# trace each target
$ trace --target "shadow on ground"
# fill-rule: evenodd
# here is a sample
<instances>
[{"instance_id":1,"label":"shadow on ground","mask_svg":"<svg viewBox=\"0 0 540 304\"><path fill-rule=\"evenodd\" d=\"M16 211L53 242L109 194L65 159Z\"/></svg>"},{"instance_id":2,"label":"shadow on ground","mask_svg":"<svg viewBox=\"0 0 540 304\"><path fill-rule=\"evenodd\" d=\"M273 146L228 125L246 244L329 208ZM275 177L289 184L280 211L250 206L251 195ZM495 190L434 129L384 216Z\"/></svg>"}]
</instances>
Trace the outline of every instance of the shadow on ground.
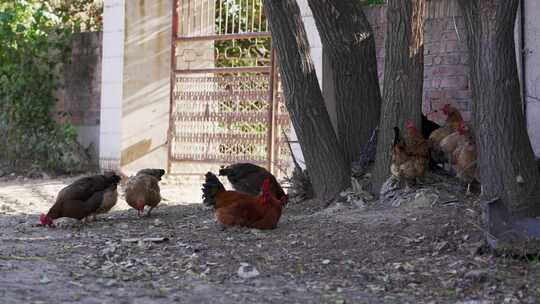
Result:
<instances>
[{"instance_id":1,"label":"shadow on ground","mask_svg":"<svg viewBox=\"0 0 540 304\"><path fill-rule=\"evenodd\" d=\"M177 204L169 200L149 218L138 218L135 211L123 207L87 225L65 220L55 229L34 227L43 206L25 212L4 211L0 215L0 295L4 303L169 303L174 302L186 303L535 303L540 296L540 266L535 262L519 261L478 254L483 234L478 227L478 211L473 202L459 199L452 205L411 204L397 208L358 207L344 203L324 209L315 201L288 205L278 228L272 231L241 229L218 230L211 211L199 204ZM243 262L255 267L260 275L245 279L237 272ZM168 238L165 242L126 242L126 238ZM13 204L0 197L0 205ZM43 200L50 196L46 190Z\"/></svg>"}]
</instances>

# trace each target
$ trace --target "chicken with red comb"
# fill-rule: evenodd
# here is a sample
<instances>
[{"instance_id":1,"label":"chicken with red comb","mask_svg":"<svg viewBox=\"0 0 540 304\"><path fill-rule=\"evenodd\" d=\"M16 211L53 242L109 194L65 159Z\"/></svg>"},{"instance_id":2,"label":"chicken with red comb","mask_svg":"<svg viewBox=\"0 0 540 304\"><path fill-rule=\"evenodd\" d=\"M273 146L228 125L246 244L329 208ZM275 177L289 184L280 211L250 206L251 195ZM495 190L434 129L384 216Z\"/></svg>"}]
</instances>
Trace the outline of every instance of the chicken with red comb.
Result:
<instances>
[{"instance_id":1,"label":"chicken with red comb","mask_svg":"<svg viewBox=\"0 0 540 304\"><path fill-rule=\"evenodd\" d=\"M203 203L213 208L218 222L224 226L241 226L259 229L272 229L276 228L282 212L284 201L276 199L271 191L271 178L266 178L262 181L260 194L255 196L235 191L227 191L215 174L208 172L205 176L205 182L202 189L203 193Z\"/></svg>"},{"instance_id":2,"label":"chicken with red comb","mask_svg":"<svg viewBox=\"0 0 540 304\"><path fill-rule=\"evenodd\" d=\"M50 209L47 214L40 214L40 222L42 226L54 227L54 220L65 217L81 220L97 214L108 212L117 202L117 186L121 178L113 172L81 178L61 190L57 196L56 202Z\"/></svg>"}]
</instances>

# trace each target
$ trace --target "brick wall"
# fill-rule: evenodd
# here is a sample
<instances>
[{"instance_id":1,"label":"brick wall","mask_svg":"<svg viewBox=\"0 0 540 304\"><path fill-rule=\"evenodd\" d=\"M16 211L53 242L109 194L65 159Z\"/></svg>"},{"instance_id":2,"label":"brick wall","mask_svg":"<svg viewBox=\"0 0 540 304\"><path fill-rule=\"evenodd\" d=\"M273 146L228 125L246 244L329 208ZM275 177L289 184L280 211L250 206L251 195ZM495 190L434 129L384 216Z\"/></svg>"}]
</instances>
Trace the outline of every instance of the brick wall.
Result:
<instances>
[{"instance_id":1,"label":"brick wall","mask_svg":"<svg viewBox=\"0 0 540 304\"><path fill-rule=\"evenodd\" d=\"M91 146L90 151L96 160L99 142L100 109L101 81L102 33L87 32L76 35L72 43L72 50L69 64L64 67L63 72L62 86L57 93L58 102L56 107L57 111L67 114L63 119L67 120L76 126L78 131L78 141L86 148Z\"/></svg>"},{"instance_id":2,"label":"brick wall","mask_svg":"<svg viewBox=\"0 0 540 304\"><path fill-rule=\"evenodd\" d=\"M439 108L446 103L455 104L462 112L466 120L470 119L469 103L471 99L471 93L469 87L469 70L467 65L468 57L466 49L466 36L463 19L453 5L442 7L434 0L434 6L430 7L425 26L425 33L424 52L425 58L423 112L427 113ZM378 67L380 82L382 88L384 71L384 39L386 31L385 6L376 6L364 10L372 26L376 40ZM429 117L440 121L442 117L435 115Z\"/></svg>"}]
</instances>

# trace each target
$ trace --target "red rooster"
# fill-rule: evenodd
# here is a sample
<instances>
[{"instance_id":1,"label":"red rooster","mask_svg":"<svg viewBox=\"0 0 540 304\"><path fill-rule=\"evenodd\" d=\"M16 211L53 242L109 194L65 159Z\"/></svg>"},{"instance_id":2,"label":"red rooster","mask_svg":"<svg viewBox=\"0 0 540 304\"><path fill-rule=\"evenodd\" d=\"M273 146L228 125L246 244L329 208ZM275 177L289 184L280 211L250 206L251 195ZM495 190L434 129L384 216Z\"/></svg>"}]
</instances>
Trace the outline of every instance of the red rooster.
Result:
<instances>
[{"instance_id":1,"label":"red rooster","mask_svg":"<svg viewBox=\"0 0 540 304\"><path fill-rule=\"evenodd\" d=\"M228 226L241 226L259 229L272 229L276 228L282 212L283 202L273 197L270 191L270 179L266 178L263 182L261 189L261 194L254 196L234 191L227 191L214 173L208 172L205 176L205 182L202 189L203 193L203 203L208 206L213 206L217 220L221 225Z\"/></svg>"},{"instance_id":2,"label":"red rooster","mask_svg":"<svg viewBox=\"0 0 540 304\"><path fill-rule=\"evenodd\" d=\"M262 167L249 163L236 163L222 168L218 171L220 176L226 176L232 185L234 190L255 196L259 194L264 180L269 178L270 184L270 191L274 197L286 204L288 200L288 197L275 177L269 171Z\"/></svg>"}]
</instances>

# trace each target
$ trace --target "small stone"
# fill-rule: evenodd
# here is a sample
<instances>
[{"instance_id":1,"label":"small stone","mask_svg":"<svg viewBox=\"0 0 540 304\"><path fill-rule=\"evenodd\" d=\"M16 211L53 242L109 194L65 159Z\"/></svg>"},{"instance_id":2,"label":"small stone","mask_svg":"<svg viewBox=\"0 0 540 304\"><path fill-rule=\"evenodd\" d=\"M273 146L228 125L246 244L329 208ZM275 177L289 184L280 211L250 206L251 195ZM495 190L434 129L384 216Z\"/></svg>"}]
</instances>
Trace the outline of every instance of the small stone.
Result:
<instances>
[{"instance_id":1,"label":"small stone","mask_svg":"<svg viewBox=\"0 0 540 304\"><path fill-rule=\"evenodd\" d=\"M51 282L51 281L45 274L40 280L39 282L42 284L47 284Z\"/></svg>"},{"instance_id":2,"label":"small stone","mask_svg":"<svg viewBox=\"0 0 540 304\"><path fill-rule=\"evenodd\" d=\"M237 272L238 276L243 279L250 279L259 276L260 273L259 272L255 267L251 266L247 263L240 263L241 266L239 268Z\"/></svg>"},{"instance_id":3,"label":"small stone","mask_svg":"<svg viewBox=\"0 0 540 304\"><path fill-rule=\"evenodd\" d=\"M480 282L485 281L486 277L487 279L488 274L486 271L482 270L474 270L465 274L465 278L470 279L474 281Z\"/></svg>"},{"instance_id":4,"label":"small stone","mask_svg":"<svg viewBox=\"0 0 540 304\"><path fill-rule=\"evenodd\" d=\"M449 244L447 241L442 241L444 242L437 243L435 247L435 249L438 253L439 252L447 248Z\"/></svg>"}]
</instances>

